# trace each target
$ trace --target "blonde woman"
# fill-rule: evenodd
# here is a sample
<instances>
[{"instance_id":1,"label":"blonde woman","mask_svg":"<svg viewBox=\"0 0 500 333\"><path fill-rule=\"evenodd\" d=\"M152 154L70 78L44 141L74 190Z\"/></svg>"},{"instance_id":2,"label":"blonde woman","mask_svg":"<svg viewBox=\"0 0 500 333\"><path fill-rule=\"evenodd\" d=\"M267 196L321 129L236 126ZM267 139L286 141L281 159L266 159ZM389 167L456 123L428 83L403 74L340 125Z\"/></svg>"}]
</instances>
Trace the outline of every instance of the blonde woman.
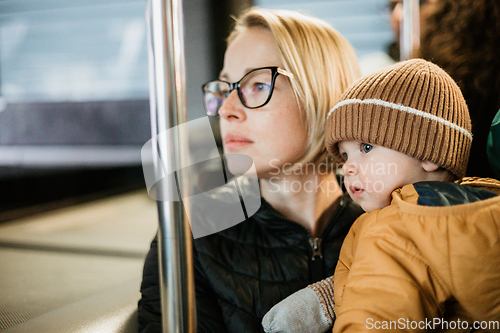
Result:
<instances>
[{"instance_id":1,"label":"blonde woman","mask_svg":"<svg viewBox=\"0 0 500 333\"><path fill-rule=\"evenodd\" d=\"M236 226L193 241L198 332L261 332L261 320L265 313L275 304L292 293L310 284L333 274L343 240L353 222L362 212L341 189L335 175L336 167L327 154L324 144L327 113L336 103L344 89L359 76L358 64L352 47L337 31L321 20L292 11L276 11L253 8L241 15L229 37L223 68L218 79L203 85L207 111L210 116L219 116L224 152L248 155L253 159L259 179L262 203L257 213ZM156 242L154 240L145 265L141 300L139 304L139 322L141 332L161 332L161 312L159 298Z\"/></svg>"}]
</instances>

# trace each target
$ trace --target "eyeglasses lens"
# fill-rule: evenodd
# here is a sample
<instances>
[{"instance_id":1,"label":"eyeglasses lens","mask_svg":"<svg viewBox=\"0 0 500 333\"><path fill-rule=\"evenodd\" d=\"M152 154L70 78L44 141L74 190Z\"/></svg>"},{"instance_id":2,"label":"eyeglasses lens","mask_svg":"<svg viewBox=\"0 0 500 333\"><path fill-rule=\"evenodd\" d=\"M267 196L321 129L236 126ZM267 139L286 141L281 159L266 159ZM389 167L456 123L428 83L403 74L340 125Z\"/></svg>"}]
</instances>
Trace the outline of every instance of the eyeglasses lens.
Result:
<instances>
[{"instance_id":1,"label":"eyeglasses lens","mask_svg":"<svg viewBox=\"0 0 500 333\"><path fill-rule=\"evenodd\" d=\"M272 71L269 69L262 69L255 71L251 72L242 79L240 83L240 92L242 101L245 106L251 108L255 108L263 105L268 99L271 92L272 80Z\"/></svg>"},{"instance_id":2,"label":"eyeglasses lens","mask_svg":"<svg viewBox=\"0 0 500 333\"><path fill-rule=\"evenodd\" d=\"M257 108L264 105L268 100L272 91L273 82L273 73L271 69L260 69L247 73L239 82L238 95L242 104L248 108ZM208 114L212 116L217 115L220 108L231 92L229 84L223 81L214 81L204 86L204 96L205 106Z\"/></svg>"},{"instance_id":3,"label":"eyeglasses lens","mask_svg":"<svg viewBox=\"0 0 500 333\"><path fill-rule=\"evenodd\" d=\"M204 101L206 110L208 115L213 116L217 115L219 109L229 93L230 88L228 83L221 81L214 81L204 86Z\"/></svg>"}]
</instances>

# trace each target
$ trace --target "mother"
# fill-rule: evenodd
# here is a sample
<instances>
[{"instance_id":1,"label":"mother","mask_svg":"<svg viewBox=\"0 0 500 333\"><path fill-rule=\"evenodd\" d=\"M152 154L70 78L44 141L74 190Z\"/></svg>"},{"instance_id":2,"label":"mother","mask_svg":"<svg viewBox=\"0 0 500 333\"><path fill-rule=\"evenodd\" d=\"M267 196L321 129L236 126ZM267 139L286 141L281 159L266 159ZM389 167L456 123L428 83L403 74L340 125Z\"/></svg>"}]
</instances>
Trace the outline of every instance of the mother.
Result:
<instances>
[{"instance_id":1,"label":"mother","mask_svg":"<svg viewBox=\"0 0 500 333\"><path fill-rule=\"evenodd\" d=\"M224 63L219 79L204 86L206 100L220 99L220 103L208 104L207 111L213 115L219 115L225 153L245 154L253 158L260 183L262 204L257 213L238 225L215 234L193 240L198 332L261 332L261 319L272 306L295 291L334 273L341 245L352 223L362 212L341 189L337 181L334 162L328 156L324 146L325 126L328 111L336 102L345 88L359 76L359 70L355 54L349 43L336 31L323 21L293 11L275 11L253 8L241 15L229 37ZM141 332L161 332L161 311L159 297L156 239L154 240L146 261L139 305L139 322Z\"/></svg>"}]
</instances>

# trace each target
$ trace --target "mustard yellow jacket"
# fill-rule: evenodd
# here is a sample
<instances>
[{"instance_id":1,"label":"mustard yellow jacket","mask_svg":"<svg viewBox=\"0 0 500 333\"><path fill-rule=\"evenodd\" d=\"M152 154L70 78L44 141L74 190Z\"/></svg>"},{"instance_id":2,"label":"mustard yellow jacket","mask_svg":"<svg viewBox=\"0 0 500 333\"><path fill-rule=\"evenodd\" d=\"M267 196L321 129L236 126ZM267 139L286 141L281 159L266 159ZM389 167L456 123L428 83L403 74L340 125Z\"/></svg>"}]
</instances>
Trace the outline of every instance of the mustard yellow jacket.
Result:
<instances>
[{"instance_id":1,"label":"mustard yellow jacket","mask_svg":"<svg viewBox=\"0 0 500 333\"><path fill-rule=\"evenodd\" d=\"M336 319L332 332L402 331L421 331L460 332L479 331L500 332L500 196L489 191L500 192L500 182L489 179L468 178L460 183L424 182L406 186L393 192L391 206L362 215L354 224L344 242L334 277L334 294Z\"/></svg>"}]
</instances>

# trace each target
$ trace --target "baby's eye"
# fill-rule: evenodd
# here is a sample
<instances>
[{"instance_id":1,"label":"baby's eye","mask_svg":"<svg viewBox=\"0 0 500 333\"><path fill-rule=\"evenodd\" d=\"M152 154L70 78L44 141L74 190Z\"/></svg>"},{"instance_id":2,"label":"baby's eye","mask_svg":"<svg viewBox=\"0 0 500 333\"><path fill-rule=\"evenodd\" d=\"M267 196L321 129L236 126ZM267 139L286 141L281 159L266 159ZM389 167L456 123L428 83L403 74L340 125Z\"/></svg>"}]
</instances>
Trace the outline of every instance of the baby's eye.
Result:
<instances>
[{"instance_id":1,"label":"baby's eye","mask_svg":"<svg viewBox=\"0 0 500 333\"><path fill-rule=\"evenodd\" d=\"M344 152L341 152L340 154L341 158L345 161L347 161L348 157L348 154Z\"/></svg>"},{"instance_id":2,"label":"baby's eye","mask_svg":"<svg viewBox=\"0 0 500 333\"><path fill-rule=\"evenodd\" d=\"M363 143L361 145L361 150L363 153L367 153L371 151L373 148L373 146L369 144Z\"/></svg>"}]
</instances>

